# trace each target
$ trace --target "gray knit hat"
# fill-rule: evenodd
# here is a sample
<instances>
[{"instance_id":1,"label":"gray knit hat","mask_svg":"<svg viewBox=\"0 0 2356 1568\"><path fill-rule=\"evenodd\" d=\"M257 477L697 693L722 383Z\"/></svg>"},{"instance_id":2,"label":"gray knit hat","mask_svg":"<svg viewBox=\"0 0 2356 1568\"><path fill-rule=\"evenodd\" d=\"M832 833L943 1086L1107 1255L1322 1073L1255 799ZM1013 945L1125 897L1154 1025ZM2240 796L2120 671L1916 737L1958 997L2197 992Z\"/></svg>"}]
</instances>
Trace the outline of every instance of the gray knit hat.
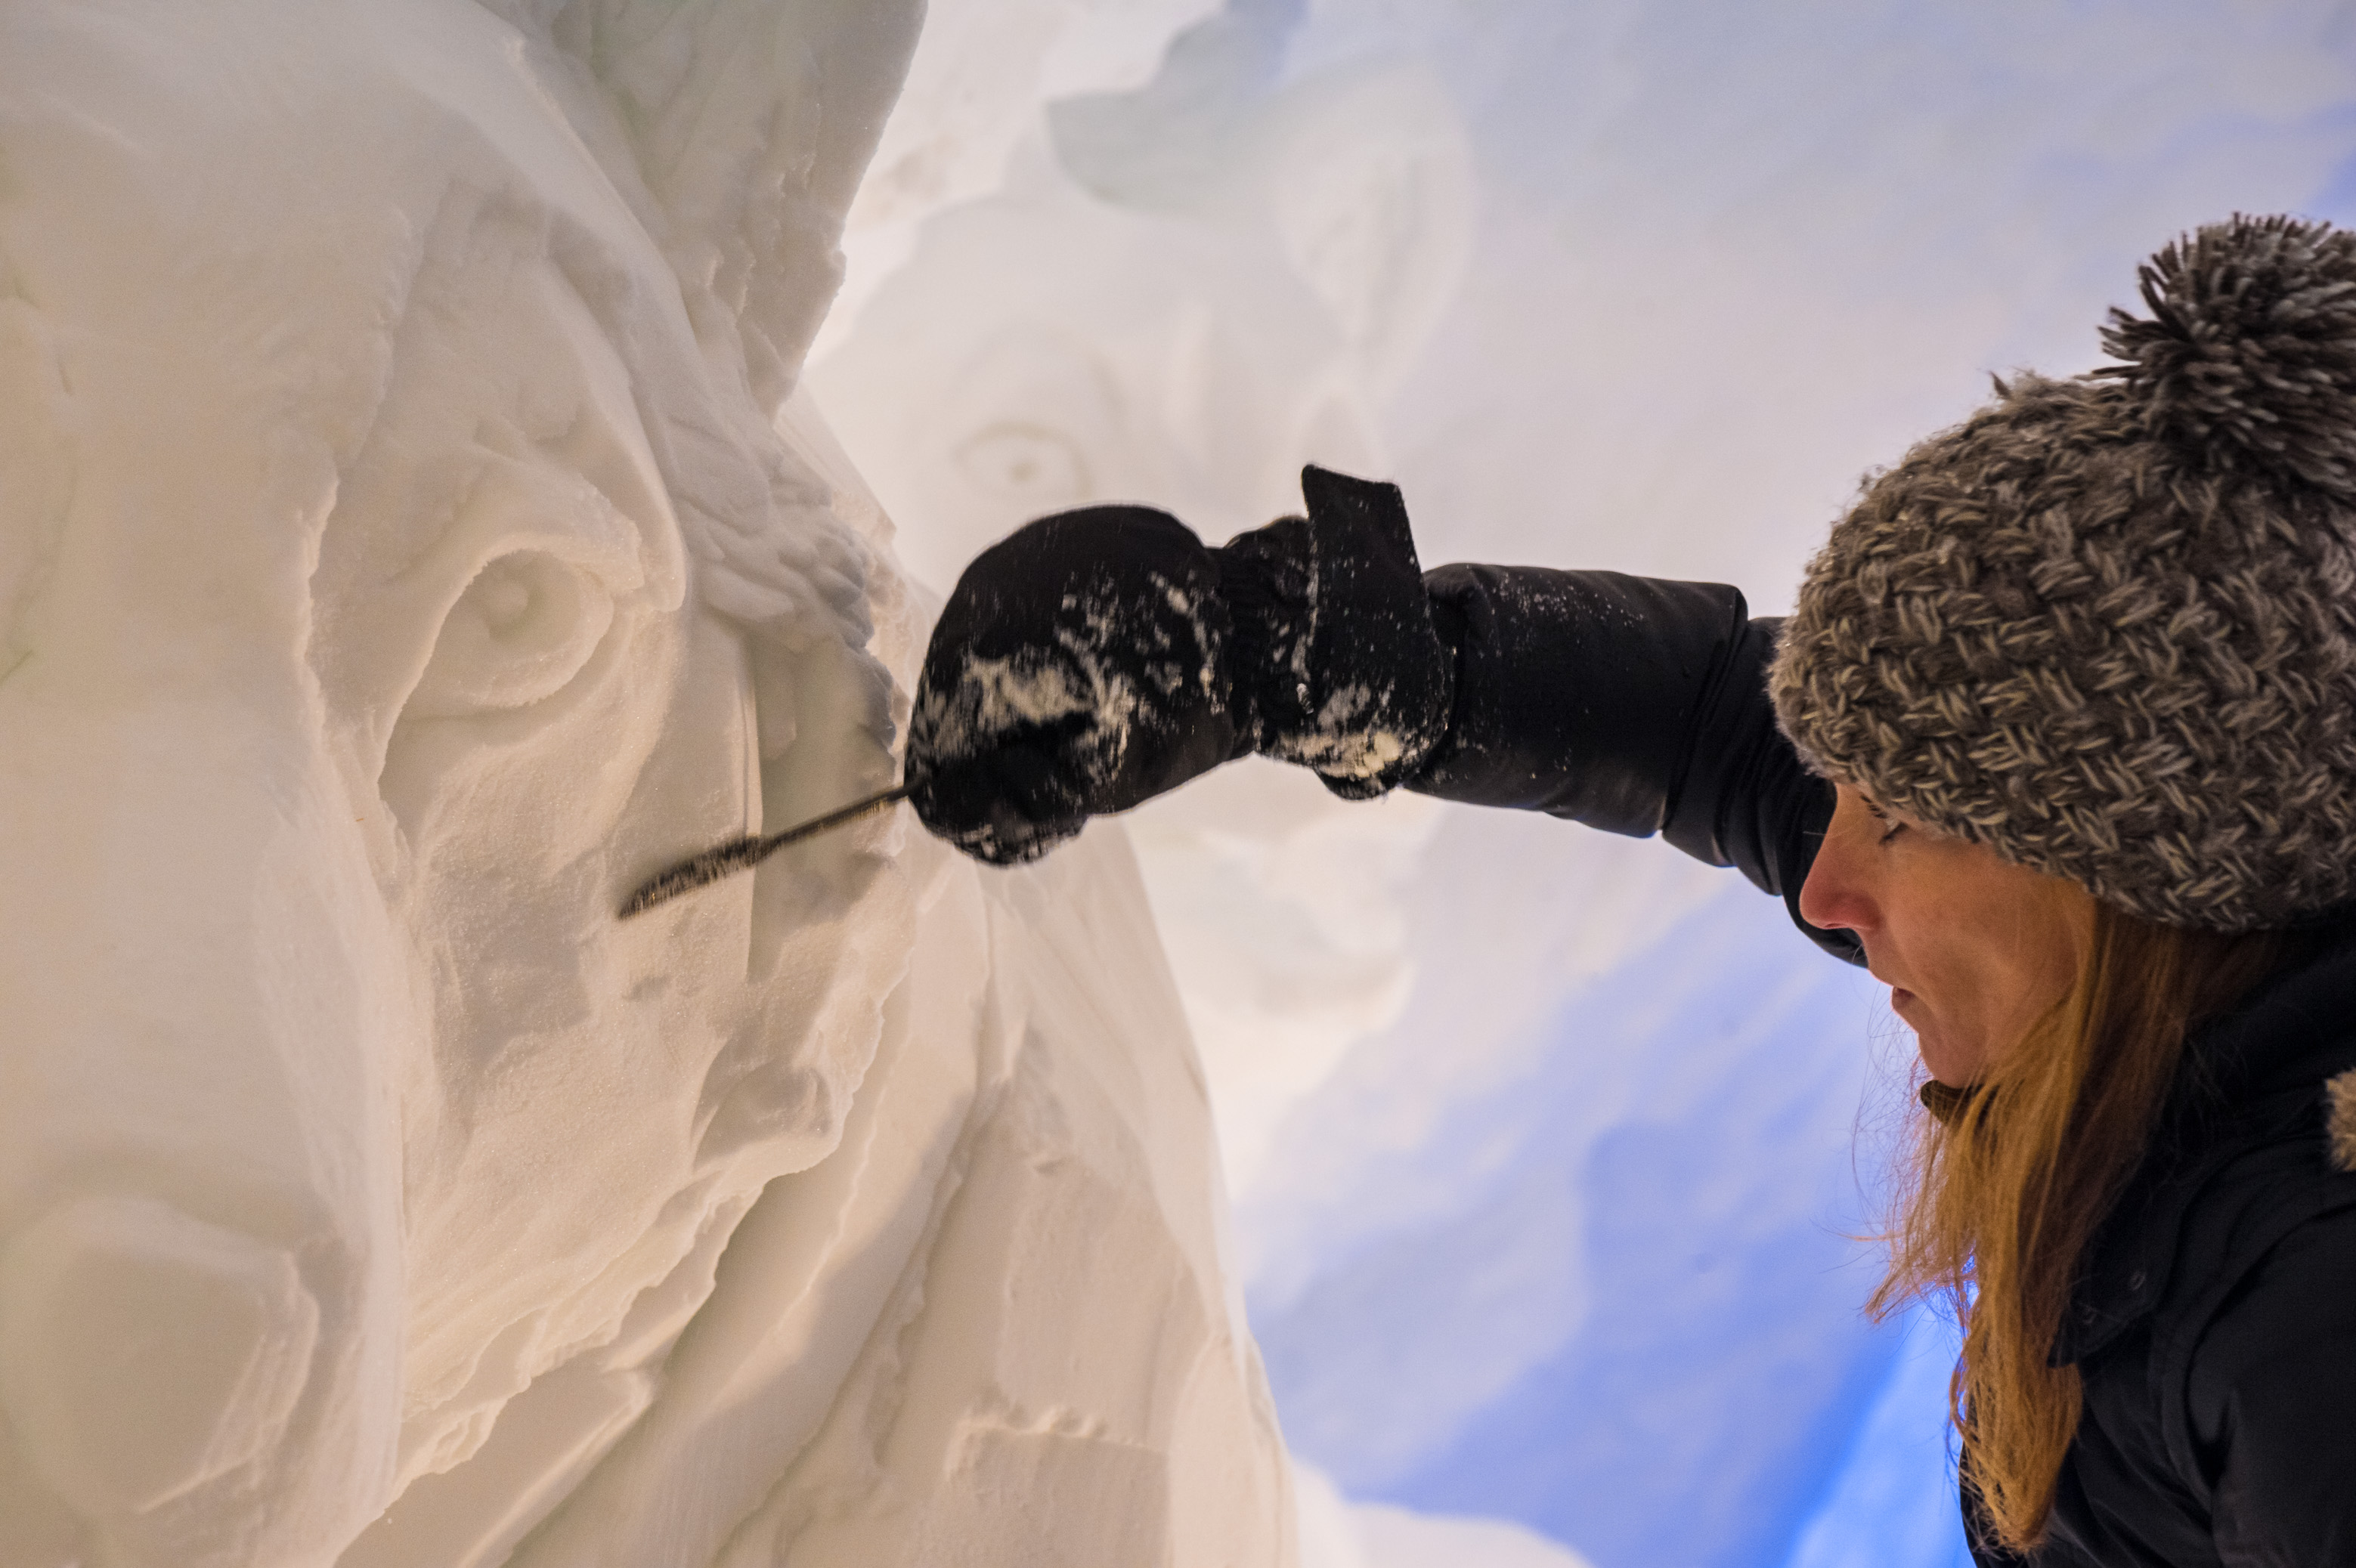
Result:
<instances>
[{"instance_id":1,"label":"gray knit hat","mask_svg":"<svg viewBox=\"0 0 2356 1568\"><path fill-rule=\"evenodd\" d=\"M2114 310L2102 343L2121 362L2065 381L2023 375L1962 425L1931 437L1869 484L1810 568L1769 678L1780 724L1811 766L1938 830L1987 845L2008 861L2077 882L2111 905L2163 924L2233 932L2288 924L2356 895L2356 236L2317 222L2238 218L2169 245L2139 272L2148 319Z\"/></svg>"}]
</instances>

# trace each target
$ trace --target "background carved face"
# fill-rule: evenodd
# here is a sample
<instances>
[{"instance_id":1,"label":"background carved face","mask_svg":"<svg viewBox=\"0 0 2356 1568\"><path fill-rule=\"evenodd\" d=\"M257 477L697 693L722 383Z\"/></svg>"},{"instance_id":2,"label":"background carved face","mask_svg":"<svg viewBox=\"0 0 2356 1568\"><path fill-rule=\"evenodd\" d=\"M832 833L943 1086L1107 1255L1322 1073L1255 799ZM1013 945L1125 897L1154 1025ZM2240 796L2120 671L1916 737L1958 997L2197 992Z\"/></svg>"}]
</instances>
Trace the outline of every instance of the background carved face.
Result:
<instances>
[{"instance_id":1,"label":"background carved face","mask_svg":"<svg viewBox=\"0 0 2356 1568\"><path fill-rule=\"evenodd\" d=\"M475 5L242 2L187 15L160 5L12 6L0 37L0 873L26 920L0 955L7 1042L0 1104L0 1510L19 1540L70 1545L95 1529L132 1560L316 1562L407 1478L464 1459L504 1400L554 1366L576 1368L584 1427L628 1419L657 1356L703 1296L720 1243L765 1181L830 1149L905 945L880 827L843 836L625 925L613 913L629 886L676 855L889 782L890 678L864 648L897 590L769 418L799 352L788 336L735 333L783 283L729 276L725 248L687 285L676 252L703 244L691 198L642 171L623 120L584 69ZM854 58L819 60L838 107L888 98L908 19L878 8ZM632 101L633 125L661 129L663 105Z\"/></svg>"},{"instance_id":2,"label":"background carved face","mask_svg":"<svg viewBox=\"0 0 2356 1568\"><path fill-rule=\"evenodd\" d=\"M921 582L947 591L972 556L1032 517L1070 507L1130 500L1164 507L1214 542L1299 509L1304 462L1376 476L1391 472L1376 417L1385 395L1417 357L1468 260L1473 191L1463 130L1437 81L1409 63L1353 63L1271 85L1247 55L1179 45L1153 85L1133 94L1074 96L1050 104L998 189L937 212L907 240L905 260L831 316L809 375L835 427L893 513L912 525L899 558ZM1291 1104L1328 1072L1349 1044L1397 1018L1411 977L1402 885L1435 821L1433 802L1401 793L1375 806L1338 800L1301 770L1251 759L1125 817L1206 1064L1230 1188L1246 1190ZM881 154L862 204L886 208L897 167Z\"/></svg>"}]
</instances>

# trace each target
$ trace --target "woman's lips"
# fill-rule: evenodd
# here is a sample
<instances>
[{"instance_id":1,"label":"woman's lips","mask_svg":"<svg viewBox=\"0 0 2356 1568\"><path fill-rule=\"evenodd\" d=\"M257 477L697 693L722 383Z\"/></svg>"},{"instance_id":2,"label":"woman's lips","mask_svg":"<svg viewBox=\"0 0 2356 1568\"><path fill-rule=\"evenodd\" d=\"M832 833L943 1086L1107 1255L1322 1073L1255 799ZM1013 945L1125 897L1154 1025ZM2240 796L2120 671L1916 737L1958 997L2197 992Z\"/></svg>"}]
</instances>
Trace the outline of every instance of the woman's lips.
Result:
<instances>
[{"instance_id":1,"label":"woman's lips","mask_svg":"<svg viewBox=\"0 0 2356 1568\"><path fill-rule=\"evenodd\" d=\"M1890 1001L1893 1011L1902 1012L1904 1008L1914 1000L1914 994L1905 988L1892 986L1890 995Z\"/></svg>"}]
</instances>

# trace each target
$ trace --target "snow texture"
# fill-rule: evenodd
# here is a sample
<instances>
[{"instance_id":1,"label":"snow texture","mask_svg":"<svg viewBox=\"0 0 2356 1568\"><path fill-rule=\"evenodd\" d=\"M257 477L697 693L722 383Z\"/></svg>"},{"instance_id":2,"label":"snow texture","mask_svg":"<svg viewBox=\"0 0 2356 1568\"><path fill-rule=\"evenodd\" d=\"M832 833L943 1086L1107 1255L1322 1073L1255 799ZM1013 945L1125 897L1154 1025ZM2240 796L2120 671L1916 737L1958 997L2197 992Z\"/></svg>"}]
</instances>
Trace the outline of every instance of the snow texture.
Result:
<instances>
[{"instance_id":1,"label":"snow texture","mask_svg":"<svg viewBox=\"0 0 2356 1568\"><path fill-rule=\"evenodd\" d=\"M841 267L835 242L919 35L916 0L30 0L0 12L0 859L22 917L0 953L0 1565L321 1568L909 1563L1286 1564L1294 1559L1290 1482L1230 1267L1204 1086L1128 850L1100 833L1045 868L987 878L900 820L867 820L625 923L613 910L648 872L711 842L804 816L885 784L924 618L893 561L889 525L796 383ZM1125 54L1081 50L1124 82Z\"/></svg>"},{"instance_id":2,"label":"snow texture","mask_svg":"<svg viewBox=\"0 0 2356 1568\"><path fill-rule=\"evenodd\" d=\"M1359 475L1382 472L1375 403L1416 357L1466 261L1472 176L1460 120L1429 74L1409 62L1376 59L1280 88L1280 56L1255 23L1222 15L1185 34L1159 79L1139 94L1101 94L1028 103L999 188L931 214L885 277L856 286L857 315L841 315L809 378L829 418L907 530L900 554L915 576L944 591L975 553L1035 515L1094 500L1136 500L1168 508L1212 540L1300 510L1299 467L1311 460ZM1129 818L1211 1069L1230 1179L1248 1179L1290 1094L1321 1079L1340 1051L1395 1015L1404 995L1403 919L1392 889L1435 819L1432 803L1409 796L1350 806L1299 771L1252 762L1225 770Z\"/></svg>"},{"instance_id":3,"label":"snow texture","mask_svg":"<svg viewBox=\"0 0 2356 1568\"><path fill-rule=\"evenodd\" d=\"M1938 1323L1867 1331L1852 1134L1874 1125L1869 990L1797 944L1773 902L1657 847L1401 796L1350 806L1297 770L1240 763L1021 871L981 874L894 818L867 820L623 925L611 911L645 874L714 841L803 818L886 784L929 590L1024 517L1098 498L1163 505L1215 539L1295 509L1301 462L1401 480L1427 559L1530 560L1737 581L1773 611L1856 473L1971 406L1989 368L2081 368L2097 320L2159 237L2235 208L2356 216L2345 19L2329 4L1672 5L1204 0L24 0L0 11L0 862L22 915L0 955L0 1567L1212 1563L1360 1568L1942 1564L1955 1552ZM1289 1466L1240 1304L1247 1284L1291 1441L1319 1469Z\"/></svg>"}]
</instances>

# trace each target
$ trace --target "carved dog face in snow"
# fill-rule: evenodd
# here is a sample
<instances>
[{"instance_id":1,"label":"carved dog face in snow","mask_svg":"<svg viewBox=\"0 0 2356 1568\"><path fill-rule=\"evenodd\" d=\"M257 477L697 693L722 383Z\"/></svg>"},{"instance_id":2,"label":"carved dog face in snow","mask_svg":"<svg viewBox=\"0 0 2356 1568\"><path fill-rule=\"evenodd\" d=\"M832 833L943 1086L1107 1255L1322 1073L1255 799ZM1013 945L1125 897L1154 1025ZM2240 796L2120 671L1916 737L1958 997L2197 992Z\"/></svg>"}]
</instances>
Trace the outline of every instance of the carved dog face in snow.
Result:
<instances>
[{"instance_id":1,"label":"carved dog face in snow","mask_svg":"<svg viewBox=\"0 0 2356 1568\"><path fill-rule=\"evenodd\" d=\"M945 589L972 554L1032 516L1093 502L1150 499L1214 539L1298 509L1303 461L1382 475L1376 406L1415 358L1451 300L1471 238L1472 156L1447 93L1412 64L1345 66L1271 89L1258 80L1178 80L1183 49L1154 90L1055 104L1056 123L1101 122L1020 163L1008 191L940 213L810 373L831 419L901 516L926 519L900 558L916 575ZM1291 1104L1404 1005L1411 971L1405 881L1437 816L1430 801L1399 794L1379 807L1339 802L1301 771L1247 763L1151 803L1129 820L1210 1075L1232 1189L1246 1189Z\"/></svg>"},{"instance_id":2,"label":"carved dog face in snow","mask_svg":"<svg viewBox=\"0 0 2356 1568\"><path fill-rule=\"evenodd\" d=\"M1102 501L1151 499L1214 539L1300 508L1300 466L1310 460L1355 472L1381 472L1373 406L1412 362L1450 300L1471 240L1471 155L1443 91L1412 66L1340 69L1270 91L1253 80L1057 103L1053 123L1076 127L1059 157L1038 148L1016 162L1006 191L937 215L812 372L832 421L876 474L895 510L926 520L903 558L916 576L946 591L972 555L1033 516Z\"/></svg>"},{"instance_id":3,"label":"carved dog face in snow","mask_svg":"<svg viewBox=\"0 0 2356 1568\"><path fill-rule=\"evenodd\" d=\"M410 1478L466 1458L509 1398L551 1367L595 1361L609 1424L701 1296L721 1242L763 1181L829 1149L905 946L902 891L870 827L623 925L613 912L632 884L678 854L887 783L890 678L865 649L884 582L819 478L772 425L830 285L831 236L913 40L912 5L842 6L840 17L743 0L680 5L232 0L196 9L132 0L30 0L0 16L0 876L14 916L0 969L0 1561L70 1561L102 1539L111 1562L323 1563Z\"/></svg>"}]
</instances>

